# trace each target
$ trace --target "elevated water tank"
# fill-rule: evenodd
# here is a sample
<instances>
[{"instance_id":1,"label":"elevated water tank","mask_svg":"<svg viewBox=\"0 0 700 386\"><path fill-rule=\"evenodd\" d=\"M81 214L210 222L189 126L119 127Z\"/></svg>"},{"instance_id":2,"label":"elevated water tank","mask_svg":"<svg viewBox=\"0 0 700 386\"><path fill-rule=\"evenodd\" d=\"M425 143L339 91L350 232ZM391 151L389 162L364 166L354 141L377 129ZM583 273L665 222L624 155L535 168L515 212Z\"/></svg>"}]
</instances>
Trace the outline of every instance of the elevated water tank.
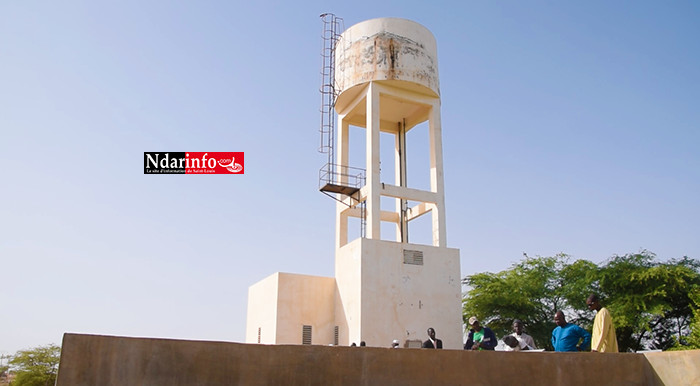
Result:
<instances>
[{"instance_id":1,"label":"elevated water tank","mask_svg":"<svg viewBox=\"0 0 700 386\"><path fill-rule=\"evenodd\" d=\"M397 18L378 18L355 24L342 33L335 51L335 87L339 95L335 105L338 110L346 103L352 100L358 92L357 88L370 81L390 82L392 86L404 88L439 98L439 85L436 42L431 32L420 24L409 20Z\"/></svg>"}]
</instances>

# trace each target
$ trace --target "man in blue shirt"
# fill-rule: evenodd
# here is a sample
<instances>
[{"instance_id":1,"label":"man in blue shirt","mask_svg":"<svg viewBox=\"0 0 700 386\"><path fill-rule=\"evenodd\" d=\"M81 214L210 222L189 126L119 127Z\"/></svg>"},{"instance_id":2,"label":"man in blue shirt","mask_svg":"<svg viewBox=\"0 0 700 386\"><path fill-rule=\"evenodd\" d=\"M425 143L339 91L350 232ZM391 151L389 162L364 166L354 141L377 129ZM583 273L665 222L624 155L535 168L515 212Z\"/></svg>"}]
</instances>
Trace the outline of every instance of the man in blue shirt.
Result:
<instances>
[{"instance_id":1,"label":"man in blue shirt","mask_svg":"<svg viewBox=\"0 0 700 386\"><path fill-rule=\"evenodd\" d=\"M589 332L574 324L567 323L564 315L562 311L557 311L554 318L554 321L557 326L552 333L552 343L554 350L559 352L576 351L587 351L590 349L591 335ZM578 344L581 339L583 339L580 345Z\"/></svg>"}]
</instances>

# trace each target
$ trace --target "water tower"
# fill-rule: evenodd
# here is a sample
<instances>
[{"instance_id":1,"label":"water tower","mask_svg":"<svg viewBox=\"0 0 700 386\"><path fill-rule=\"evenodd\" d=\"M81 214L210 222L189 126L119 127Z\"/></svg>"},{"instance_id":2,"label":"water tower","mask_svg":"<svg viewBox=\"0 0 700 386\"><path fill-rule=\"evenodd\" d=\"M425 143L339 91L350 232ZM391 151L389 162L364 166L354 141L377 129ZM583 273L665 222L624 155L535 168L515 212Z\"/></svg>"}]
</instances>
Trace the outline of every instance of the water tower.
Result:
<instances>
[{"instance_id":1,"label":"water tower","mask_svg":"<svg viewBox=\"0 0 700 386\"><path fill-rule=\"evenodd\" d=\"M276 318L276 329L282 323L312 343L331 343L343 345L363 341L372 346L388 346L393 339L399 339L405 347L419 347L428 327L434 327L445 348L462 349L461 280L459 250L447 248L446 239L440 99L436 42L429 30L414 21L395 18L372 19L357 24L338 34L338 19L330 15L322 15L326 27L324 33L324 74L322 116L322 150L328 154L328 162L320 171L320 191L336 199L335 276L333 294L324 294L332 285L324 278L293 275L273 276L251 287L251 292L276 291L277 311L304 308L281 303L280 299L318 298L324 314L317 309L304 312L285 313L287 319ZM429 190L408 187L406 153L419 148L429 155ZM431 244L412 243L408 233L409 223L422 216L430 216ZM426 130L427 142L412 144L407 150L406 135L410 130ZM388 136L393 144L391 159L381 159L380 139ZM263 297L249 297L249 341L254 341L255 326L263 324L255 318L251 327L251 302L261 302ZM361 148L352 148L350 138L350 130L363 131ZM351 241L349 234L349 220L356 218L361 229ZM364 153L363 165L350 165L350 154ZM382 176L380 166L388 171L393 164L393 177ZM382 234L382 223L390 224L391 234ZM312 331L319 331L326 338L313 339Z\"/></svg>"},{"instance_id":2,"label":"water tower","mask_svg":"<svg viewBox=\"0 0 700 386\"><path fill-rule=\"evenodd\" d=\"M340 325L341 334L347 328L349 340L387 341L399 339L410 344L425 338L425 329L433 326L449 348L461 348L462 336L461 295L459 250L447 248L446 237L440 99L436 41L430 31L414 21L395 18L381 18L362 22L347 29L340 35L335 48L335 110L338 114L335 156L335 180L326 182L322 189L337 191L336 222L336 280L338 288L336 315L343 315L346 323ZM366 175L365 182L356 193L344 194L339 188L352 186L351 178L355 173L345 171L351 151L349 133L351 126L365 129L364 147ZM406 153L417 146L424 146L429 153L430 190L423 190L407 187ZM411 244L408 235L408 223L424 214L432 217L432 245ZM393 134L394 159L380 159L380 132ZM428 131L428 143L412 144L412 149L406 149L406 133L412 129ZM359 238L348 241L348 219L358 216L365 228ZM380 167L390 163L394 165L393 184L381 182ZM381 235L382 222L394 224L395 234ZM382 208L382 197L395 201L393 207Z\"/></svg>"}]
</instances>

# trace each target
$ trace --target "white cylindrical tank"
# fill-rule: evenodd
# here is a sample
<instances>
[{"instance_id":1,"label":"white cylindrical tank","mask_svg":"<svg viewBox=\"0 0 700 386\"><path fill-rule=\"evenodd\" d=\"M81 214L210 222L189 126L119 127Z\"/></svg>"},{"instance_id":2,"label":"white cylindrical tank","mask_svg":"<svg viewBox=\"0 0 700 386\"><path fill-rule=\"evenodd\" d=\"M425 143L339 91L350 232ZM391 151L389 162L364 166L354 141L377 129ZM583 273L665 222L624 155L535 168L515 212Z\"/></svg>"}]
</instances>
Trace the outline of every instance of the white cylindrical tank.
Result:
<instances>
[{"instance_id":1,"label":"white cylindrical tank","mask_svg":"<svg viewBox=\"0 0 700 386\"><path fill-rule=\"evenodd\" d=\"M431 32L420 24L409 20L397 18L376 18L353 25L342 33L335 50L335 87L339 95L336 105L343 103L343 93L355 87L360 86L370 81L389 81L395 86L409 89L439 98L439 85L436 41Z\"/></svg>"}]
</instances>

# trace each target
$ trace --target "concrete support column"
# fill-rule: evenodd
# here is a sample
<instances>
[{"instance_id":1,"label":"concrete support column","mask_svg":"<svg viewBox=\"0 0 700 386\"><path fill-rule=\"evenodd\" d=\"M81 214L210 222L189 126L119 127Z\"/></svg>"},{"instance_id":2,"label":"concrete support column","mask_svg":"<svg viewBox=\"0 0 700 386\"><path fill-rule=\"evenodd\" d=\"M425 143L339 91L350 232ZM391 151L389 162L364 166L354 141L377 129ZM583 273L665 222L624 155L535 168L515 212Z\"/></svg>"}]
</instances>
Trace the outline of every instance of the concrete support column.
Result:
<instances>
[{"instance_id":1,"label":"concrete support column","mask_svg":"<svg viewBox=\"0 0 700 386\"><path fill-rule=\"evenodd\" d=\"M395 138L395 185L401 187L407 187L406 172L406 150L405 129L403 121L397 124L397 130ZM406 219L406 200L397 198L396 201L396 211L399 215L399 221L396 227L396 241L404 243L408 242L408 223Z\"/></svg>"},{"instance_id":2,"label":"concrete support column","mask_svg":"<svg viewBox=\"0 0 700 386\"><path fill-rule=\"evenodd\" d=\"M432 217L433 246L447 247L446 238L445 203L444 194L443 156L442 141L442 137L440 111L440 100L434 102L429 114L430 165L430 175L431 191L438 194L437 200L431 213Z\"/></svg>"},{"instance_id":3,"label":"concrete support column","mask_svg":"<svg viewBox=\"0 0 700 386\"><path fill-rule=\"evenodd\" d=\"M366 185L369 189L366 204L366 238L379 240L381 237L381 201L380 196L381 192L380 169L380 107L379 92L374 82L370 82L367 90L366 101L366 157L367 179Z\"/></svg>"},{"instance_id":4,"label":"concrete support column","mask_svg":"<svg viewBox=\"0 0 700 386\"><path fill-rule=\"evenodd\" d=\"M336 153L338 167L339 169L335 171L340 173L340 178L338 182L342 185L347 185L348 181L346 171L342 170L343 167L347 167L349 159L349 125L345 120L345 115L338 115L338 122L337 155ZM344 204L337 201L336 206L337 213L336 218L336 249L348 243L348 215L342 212L348 207Z\"/></svg>"}]
</instances>

